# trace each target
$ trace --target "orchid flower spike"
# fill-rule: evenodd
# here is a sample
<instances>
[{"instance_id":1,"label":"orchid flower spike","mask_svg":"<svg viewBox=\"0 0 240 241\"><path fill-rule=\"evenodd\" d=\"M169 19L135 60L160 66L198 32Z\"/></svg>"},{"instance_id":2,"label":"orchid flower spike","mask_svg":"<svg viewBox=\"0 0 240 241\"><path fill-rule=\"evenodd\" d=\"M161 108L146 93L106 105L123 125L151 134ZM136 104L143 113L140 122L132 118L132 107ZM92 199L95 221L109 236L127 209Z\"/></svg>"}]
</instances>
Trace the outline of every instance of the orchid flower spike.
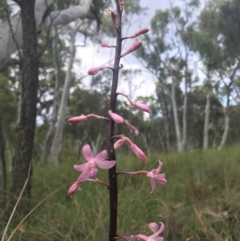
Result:
<instances>
[{"instance_id":1,"label":"orchid flower spike","mask_svg":"<svg viewBox=\"0 0 240 241\"><path fill-rule=\"evenodd\" d=\"M97 167L98 167L102 169L109 169L113 167L116 163L116 161L105 161L106 156L108 151L104 150L95 156L94 156L90 147L87 143L86 145L83 146L82 151L84 157L87 161L87 163L79 165L74 165L74 169L80 172L82 172L76 181L81 182L85 181L89 178L88 177L94 176L96 175L98 171Z\"/></svg>"},{"instance_id":2,"label":"orchid flower spike","mask_svg":"<svg viewBox=\"0 0 240 241\"><path fill-rule=\"evenodd\" d=\"M156 188L156 183L162 184L166 184L167 182L167 180L165 178L165 174L160 174L161 168L163 164L160 160L157 169L151 169L153 170L147 173L147 177L149 178L151 185L152 189L151 193L153 193Z\"/></svg>"}]
</instances>

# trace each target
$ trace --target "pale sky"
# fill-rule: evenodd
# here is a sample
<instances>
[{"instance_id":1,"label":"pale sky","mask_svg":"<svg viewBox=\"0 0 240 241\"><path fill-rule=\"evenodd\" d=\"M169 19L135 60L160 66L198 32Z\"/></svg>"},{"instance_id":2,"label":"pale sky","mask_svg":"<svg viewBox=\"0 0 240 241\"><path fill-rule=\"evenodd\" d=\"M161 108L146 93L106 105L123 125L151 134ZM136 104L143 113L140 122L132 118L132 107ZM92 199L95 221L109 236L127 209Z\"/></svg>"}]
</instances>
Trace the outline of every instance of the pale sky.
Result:
<instances>
[{"instance_id":1,"label":"pale sky","mask_svg":"<svg viewBox=\"0 0 240 241\"><path fill-rule=\"evenodd\" d=\"M87 43L87 47L78 49L76 57L77 58L81 59L81 65L75 65L73 70L77 73L81 72L84 76L88 69L94 66L101 66L107 63L114 63L111 61L113 58L113 50L107 49L100 46L94 45L90 41ZM122 59L122 63L124 68L131 69L142 69L142 74L137 76L133 76L133 80L132 80L134 92L134 97L141 96L150 96L155 94L155 82L154 78L139 62L132 54L131 54ZM132 20L133 23L130 28L126 25L127 34L132 34L141 28L149 28L150 21L154 14L155 10L167 7L166 1L162 0L141 0L141 6L149 9L146 15L138 16ZM129 90L128 86L126 82L119 80L119 86L118 91L121 91L129 95ZM127 49L135 40L130 40L124 44L124 48L122 49ZM83 81L85 86L89 86L91 79L87 78ZM81 70L78 70L80 66Z\"/></svg>"}]
</instances>

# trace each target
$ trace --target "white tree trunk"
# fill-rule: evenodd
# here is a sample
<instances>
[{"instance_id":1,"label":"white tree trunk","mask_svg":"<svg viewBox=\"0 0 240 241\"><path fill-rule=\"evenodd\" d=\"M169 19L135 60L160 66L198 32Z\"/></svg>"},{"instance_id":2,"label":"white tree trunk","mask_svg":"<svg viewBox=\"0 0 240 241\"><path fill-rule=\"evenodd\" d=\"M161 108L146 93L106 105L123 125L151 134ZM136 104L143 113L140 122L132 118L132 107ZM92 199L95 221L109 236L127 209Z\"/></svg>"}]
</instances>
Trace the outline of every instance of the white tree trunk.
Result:
<instances>
[{"instance_id":1,"label":"white tree trunk","mask_svg":"<svg viewBox=\"0 0 240 241\"><path fill-rule=\"evenodd\" d=\"M51 146L53 139L56 127L58 111L60 95L61 69L61 61L58 52L58 33L56 25L54 28L54 36L56 36L53 40L53 51L55 70L55 80L54 97L50 122L50 125L43 144L42 158L42 162L47 162L50 151Z\"/></svg>"},{"instance_id":2,"label":"white tree trunk","mask_svg":"<svg viewBox=\"0 0 240 241\"><path fill-rule=\"evenodd\" d=\"M207 94L206 98L205 113L204 123L203 138L203 149L207 149L208 147L208 143L209 137L208 139L209 125L210 107L210 94Z\"/></svg>"},{"instance_id":3,"label":"white tree trunk","mask_svg":"<svg viewBox=\"0 0 240 241\"><path fill-rule=\"evenodd\" d=\"M175 85L174 80L172 80L171 91L171 97L173 108L174 121L176 136L177 140L177 144L178 152L182 152L183 148L182 144L182 140L181 136L179 120L177 111L177 107L175 90Z\"/></svg>"},{"instance_id":4,"label":"white tree trunk","mask_svg":"<svg viewBox=\"0 0 240 241\"><path fill-rule=\"evenodd\" d=\"M35 12L36 24L37 32L43 28L48 28L52 26L65 25L80 18L84 18L90 9L91 0L79 0L79 6L73 6L67 9L60 11L55 11L51 12L46 16L45 16L48 9L53 4L54 0L36 0L35 7ZM10 59L12 54L21 48L23 44L22 31L21 15L20 11L13 16L7 21L0 23L0 70Z\"/></svg>"},{"instance_id":5,"label":"white tree trunk","mask_svg":"<svg viewBox=\"0 0 240 241\"><path fill-rule=\"evenodd\" d=\"M218 149L222 149L226 143L229 130L229 124L230 120L227 108L228 107L224 108L223 106L224 116L224 131L222 137L221 142L218 148Z\"/></svg>"},{"instance_id":6,"label":"white tree trunk","mask_svg":"<svg viewBox=\"0 0 240 241\"><path fill-rule=\"evenodd\" d=\"M183 138L182 141L182 148L185 149L186 149L187 139L187 103L188 99L187 86L187 79L185 79L184 98L183 111L183 117L182 122L183 120L182 138Z\"/></svg>"},{"instance_id":7,"label":"white tree trunk","mask_svg":"<svg viewBox=\"0 0 240 241\"><path fill-rule=\"evenodd\" d=\"M67 110L67 106L69 95L69 90L71 86L72 72L73 63L75 55L75 39L78 28L79 30L80 24L78 23L77 22L74 28L71 33L70 46L70 55L68 63L66 75L65 79L63 93L62 91L61 101L58 112L58 120L57 125L54 136L50 152L49 157L48 159L50 163L58 163L58 157L60 152L62 148L62 145L61 145L63 133L65 122L65 118Z\"/></svg>"}]
</instances>

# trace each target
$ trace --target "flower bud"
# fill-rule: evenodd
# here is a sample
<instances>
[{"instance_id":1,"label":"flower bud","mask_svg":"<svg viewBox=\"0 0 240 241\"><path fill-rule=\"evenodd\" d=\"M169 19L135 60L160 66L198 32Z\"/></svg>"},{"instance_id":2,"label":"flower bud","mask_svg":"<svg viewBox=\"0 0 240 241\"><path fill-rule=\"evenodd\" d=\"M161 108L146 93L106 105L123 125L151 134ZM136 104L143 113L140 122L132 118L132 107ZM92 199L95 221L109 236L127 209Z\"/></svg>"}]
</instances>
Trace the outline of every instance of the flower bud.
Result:
<instances>
[{"instance_id":1,"label":"flower bud","mask_svg":"<svg viewBox=\"0 0 240 241\"><path fill-rule=\"evenodd\" d=\"M143 161L146 161L147 159L146 155L144 153L136 144L132 143L131 142L130 146L132 150L139 159Z\"/></svg>"},{"instance_id":2,"label":"flower bud","mask_svg":"<svg viewBox=\"0 0 240 241\"><path fill-rule=\"evenodd\" d=\"M113 120L117 123L120 124L124 122L124 121L123 117L115 113L114 113L110 110L109 109L108 113Z\"/></svg>"},{"instance_id":3,"label":"flower bud","mask_svg":"<svg viewBox=\"0 0 240 241\"><path fill-rule=\"evenodd\" d=\"M92 68L88 70L88 75L95 75L104 68L100 67L92 67Z\"/></svg>"},{"instance_id":4,"label":"flower bud","mask_svg":"<svg viewBox=\"0 0 240 241\"><path fill-rule=\"evenodd\" d=\"M136 108L146 112L151 113L151 110L148 105L138 102L135 102L131 104Z\"/></svg>"},{"instance_id":5,"label":"flower bud","mask_svg":"<svg viewBox=\"0 0 240 241\"><path fill-rule=\"evenodd\" d=\"M118 149L120 147L124 144L126 140L124 139L120 139L114 143L114 149Z\"/></svg>"},{"instance_id":6,"label":"flower bud","mask_svg":"<svg viewBox=\"0 0 240 241\"><path fill-rule=\"evenodd\" d=\"M68 195L72 195L73 193L77 191L80 186L81 183L77 181L75 182L74 183L70 188L69 188L67 193Z\"/></svg>"},{"instance_id":7,"label":"flower bud","mask_svg":"<svg viewBox=\"0 0 240 241\"><path fill-rule=\"evenodd\" d=\"M146 33L150 30L146 28L142 28L144 29L140 29L140 30L136 32L134 36L136 37Z\"/></svg>"},{"instance_id":8,"label":"flower bud","mask_svg":"<svg viewBox=\"0 0 240 241\"><path fill-rule=\"evenodd\" d=\"M136 50L142 46L142 42L140 41L136 41L138 42L133 43L129 49L129 52L132 52Z\"/></svg>"},{"instance_id":9,"label":"flower bud","mask_svg":"<svg viewBox=\"0 0 240 241\"><path fill-rule=\"evenodd\" d=\"M83 115L80 116L72 117L69 119L68 120L69 123L80 123L86 121L88 119L87 116Z\"/></svg>"}]
</instances>

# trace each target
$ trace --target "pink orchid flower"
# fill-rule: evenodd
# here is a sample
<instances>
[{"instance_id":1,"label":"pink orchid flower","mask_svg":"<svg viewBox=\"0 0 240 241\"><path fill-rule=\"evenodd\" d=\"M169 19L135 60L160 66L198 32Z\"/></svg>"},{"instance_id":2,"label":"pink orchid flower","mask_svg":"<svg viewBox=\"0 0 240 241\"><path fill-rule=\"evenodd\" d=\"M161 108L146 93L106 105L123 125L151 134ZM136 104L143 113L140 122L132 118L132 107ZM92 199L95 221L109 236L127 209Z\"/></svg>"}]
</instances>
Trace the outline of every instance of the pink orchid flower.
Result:
<instances>
[{"instance_id":1,"label":"pink orchid flower","mask_svg":"<svg viewBox=\"0 0 240 241\"><path fill-rule=\"evenodd\" d=\"M159 167L158 165L157 169L152 169L152 171L148 172L147 177L149 178L151 185L152 189L151 193L153 193L153 192L156 188L156 183L162 184L166 184L167 182L167 180L165 178L165 174L159 174L161 170L161 168L163 164L160 160L159 163Z\"/></svg>"},{"instance_id":2,"label":"pink orchid flower","mask_svg":"<svg viewBox=\"0 0 240 241\"><path fill-rule=\"evenodd\" d=\"M104 150L95 156L94 156L90 147L87 143L86 145L83 146L82 151L84 157L87 161L87 163L79 165L74 165L75 170L82 172L80 176L79 176L77 180L78 182L82 182L88 179L88 177L90 177L96 175L98 171L97 167L101 168L102 169L109 169L113 167L116 163L116 161L105 161L106 156L108 151Z\"/></svg>"},{"instance_id":3,"label":"pink orchid flower","mask_svg":"<svg viewBox=\"0 0 240 241\"><path fill-rule=\"evenodd\" d=\"M159 223L161 224L160 228L158 228L158 224L156 223L150 223L149 226L150 228L153 232L153 234L149 236L143 235L145 234L140 234L128 236L120 236L122 235L117 236L117 239L136 240L149 241L164 241L164 239L163 237L159 237L159 235L163 232L164 228L164 224L163 223Z\"/></svg>"}]
</instances>

